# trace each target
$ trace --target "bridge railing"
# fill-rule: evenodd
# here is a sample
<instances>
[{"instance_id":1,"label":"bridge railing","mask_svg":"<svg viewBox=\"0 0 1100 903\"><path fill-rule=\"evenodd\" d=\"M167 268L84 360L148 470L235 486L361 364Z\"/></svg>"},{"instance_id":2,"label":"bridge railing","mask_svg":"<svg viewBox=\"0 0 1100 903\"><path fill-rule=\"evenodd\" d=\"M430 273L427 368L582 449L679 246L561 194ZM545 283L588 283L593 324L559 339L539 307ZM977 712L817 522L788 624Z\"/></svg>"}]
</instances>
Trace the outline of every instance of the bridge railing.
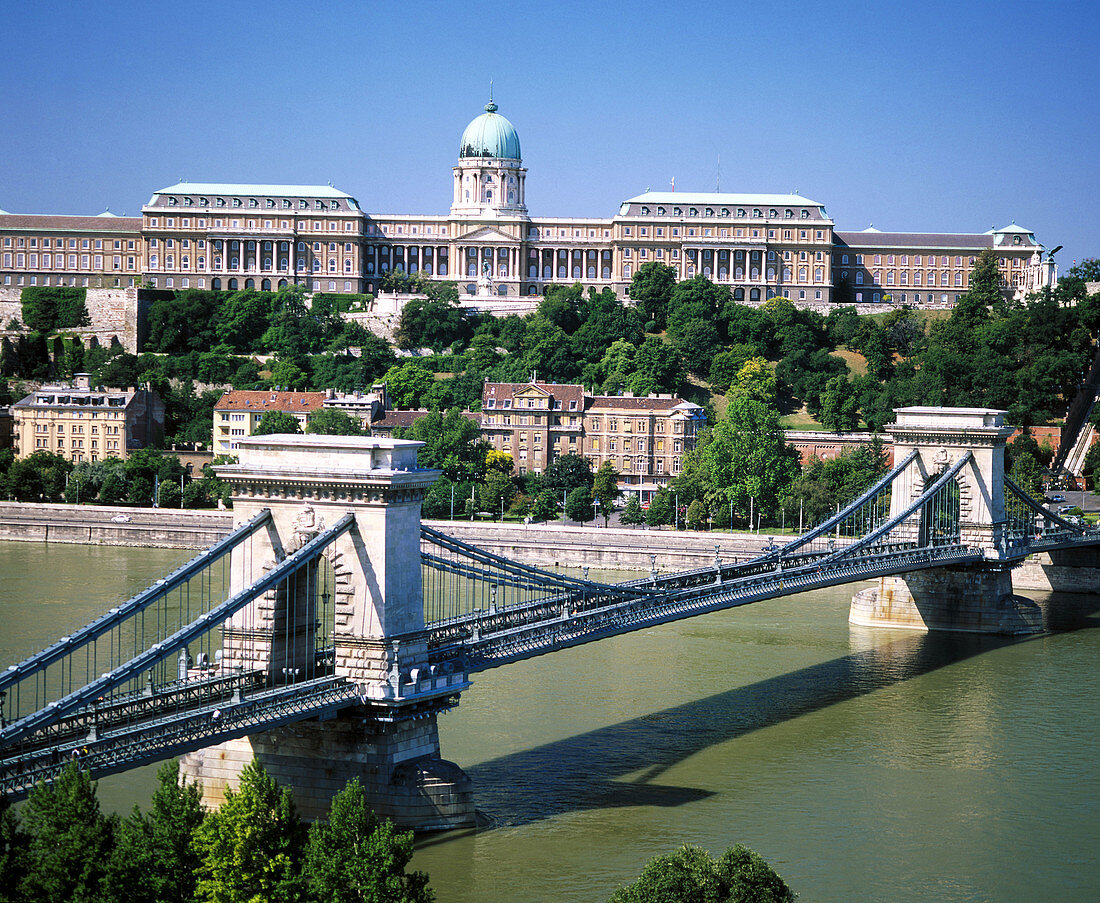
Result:
<instances>
[{"instance_id":1,"label":"bridge railing","mask_svg":"<svg viewBox=\"0 0 1100 903\"><path fill-rule=\"evenodd\" d=\"M227 582L225 570L215 574L214 566L227 561L226 556L271 522L271 512L266 508L229 535L152 585L84 626L61 638L40 652L0 673L0 719L13 721L42 707L49 699L63 697L98 674L109 671L138 651L138 644L160 641L209 601L215 589Z\"/></svg>"},{"instance_id":2,"label":"bridge railing","mask_svg":"<svg viewBox=\"0 0 1100 903\"><path fill-rule=\"evenodd\" d=\"M330 528L278 563L248 586L218 602L209 593L208 583L199 613L191 612L192 619L182 625L174 624L173 632L140 649L128 659L120 654L118 664L80 686L0 728L0 754L8 756L14 743L36 745L35 735L59 724L58 730L64 730L63 722L91 718L105 729L117 729L124 723L140 722L144 706L132 701L141 694L171 698L178 707L184 702L179 687L166 691L168 673L184 683L208 681L212 687L220 677L217 664L211 661L205 673L196 674L186 658L188 648L208 637L216 637L224 621L269 591L285 592L303 568L315 567L324 549L355 524L354 514L347 514ZM256 680L256 676L242 668L235 672L241 681ZM267 674L273 673L277 663L267 662L263 671Z\"/></svg>"}]
</instances>

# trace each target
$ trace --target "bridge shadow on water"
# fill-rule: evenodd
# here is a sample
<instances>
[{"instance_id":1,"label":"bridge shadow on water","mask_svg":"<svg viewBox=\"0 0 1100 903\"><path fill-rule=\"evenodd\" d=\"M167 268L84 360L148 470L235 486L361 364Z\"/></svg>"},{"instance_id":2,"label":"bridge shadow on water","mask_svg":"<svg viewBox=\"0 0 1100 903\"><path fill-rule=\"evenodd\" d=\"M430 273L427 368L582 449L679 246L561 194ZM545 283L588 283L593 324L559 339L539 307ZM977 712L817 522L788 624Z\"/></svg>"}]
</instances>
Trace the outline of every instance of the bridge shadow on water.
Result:
<instances>
[{"instance_id":1,"label":"bridge shadow on water","mask_svg":"<svg viewBox=\"0 0 1100 903\"><path fill-rule=\"evenodd\" d=\"M473 781L478 804L488 828L524 825L573 811L639 806L674 807L711 797L711 791L659 783L663 773L709 747L887 688L973 657L1054 634L1100 627L1100 596L1060 594L1041 600L1047 633L1020 637L951 633L909 633L864 650L658 712L488 761L466 769ZM433 838L421 838L418 847L447 841L448 834Z\"/></svg>"}]
</instances>

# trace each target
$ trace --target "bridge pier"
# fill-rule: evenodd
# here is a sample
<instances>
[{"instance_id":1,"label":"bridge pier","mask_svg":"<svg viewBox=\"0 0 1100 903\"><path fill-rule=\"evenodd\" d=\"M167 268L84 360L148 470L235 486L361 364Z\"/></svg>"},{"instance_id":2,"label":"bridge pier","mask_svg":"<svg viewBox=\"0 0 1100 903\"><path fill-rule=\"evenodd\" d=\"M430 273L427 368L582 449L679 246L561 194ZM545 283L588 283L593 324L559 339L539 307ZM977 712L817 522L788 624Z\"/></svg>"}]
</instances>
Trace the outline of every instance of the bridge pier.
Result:
<instances>
[{"instance_id":1,"label":"bridge pier","mask_svg":"<svg viewBox=\"0 0 1100 903\"><path fill-rule=\"evenodd\" d=\"M911 536L920 542L955 541L984 550L986 566L941 567L879 578L876 586L859 592L852 600L849 621L857 625L1004 634L1034 633L1042 630L1041 614L1033 602L1013 594L1011 571L1004 559L1003 545L1007 520L1004 501L1005 443L1015 428L1004 425L1004 412L984 409L913 407L896 410L897 421L885 428L893 437L895 460L900 460L916 449L917 457L898 479L891 497L890 517L899 516L949 467L969 451L973 458L956 476L957 491L950 495L933 516L925 512L913 516L908 523Z\"/></svg>"},{"instance_id":2,"label":"bridge pier","mask_svg":"<svg viewBox=\"0 0 1100 903\"><path fill-rule=\"evenodd\" d=\"M901 575L880 577L875 587L862 590L853 597L848 622L862 626L882 626L923 630L939 630L1016 635L1042 631L1042 617L1037 605L1026 598L1014 595L1011 574L1007 569L976 569L972 567L940 567Z\"/></svg>"},{"instance_id":3,"label":"bridge pier","mask_svg":"<svg viewBox=\"0 0 1100 903\"><path fill-rule=\"evenodd\" d=\"M241 771L255 756L278 782L291 788L301 815L310 820L325 817L333 795L358 776L376 813L405 828L448 829L475 823L471 781L457 766L441 758L436 716L458 704L460 692L469 685L464 673L440 672L429 666L424 626L420 550L420 503L439 472L417 467L416 450L424 443L376 438L278 435L242 439L239 463L218 468L219 476L232 486L235 520L243 522L263 508L271 508L273 525L251 548L234 551L231 566L232 591L247 587L275 563L300 548L350 511L357 522L288 585L255 600L223 625L223 668L265 671L270 684L296 683L326 672L352 680L362 702L326 720L308 719L226 742L183 756L180 769L189 779L201 781L207 805L219 806L228 786L236 786Z\"/></svg>"}]
</instances>

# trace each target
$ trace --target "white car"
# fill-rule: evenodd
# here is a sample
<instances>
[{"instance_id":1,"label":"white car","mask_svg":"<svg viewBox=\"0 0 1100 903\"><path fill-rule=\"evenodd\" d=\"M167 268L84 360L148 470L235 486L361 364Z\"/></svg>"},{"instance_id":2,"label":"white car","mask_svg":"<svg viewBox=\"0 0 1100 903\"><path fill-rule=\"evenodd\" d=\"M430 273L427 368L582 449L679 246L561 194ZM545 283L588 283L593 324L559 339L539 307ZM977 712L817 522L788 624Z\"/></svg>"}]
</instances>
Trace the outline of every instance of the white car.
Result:
<instances>
[{"instance_id":1,"label":"white car","mask_svg":"<svg viewBox=\"0 0 1100 903\"><path fill-rule=\"evenodd\" d=\"M111 518L111 521L115 523L129 523L133 520L129 515L123 514L117 514Z\"/></svg>"}]
</instances>

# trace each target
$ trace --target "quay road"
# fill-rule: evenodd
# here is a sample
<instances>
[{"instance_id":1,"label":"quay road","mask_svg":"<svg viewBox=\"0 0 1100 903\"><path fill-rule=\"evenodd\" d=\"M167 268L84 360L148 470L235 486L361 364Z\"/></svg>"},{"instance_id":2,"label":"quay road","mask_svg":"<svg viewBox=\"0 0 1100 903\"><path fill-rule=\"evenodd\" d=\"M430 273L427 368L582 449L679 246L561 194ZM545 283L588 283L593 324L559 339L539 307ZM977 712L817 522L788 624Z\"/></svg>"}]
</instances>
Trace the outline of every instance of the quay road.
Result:
<instances>
[{"instance_id":1,"label":"quay road","mask_svg":"<svg viewBox=\"0 0 1100 903\"><path fill-rule=\"evenodd\" d=\"M424 523L489 551L542 566L585 566L648 571L653 565L664 570L694 568L713 564L716 544L723 562L730 563L752 558L769 542L769 534L675 532L670 529L655 529L549 524L524 524L438 520ZM232 525L232 511L190 510L0 502L0 539L21 541L203 549L229 533Z\"/></svg>"}]
</instances>

